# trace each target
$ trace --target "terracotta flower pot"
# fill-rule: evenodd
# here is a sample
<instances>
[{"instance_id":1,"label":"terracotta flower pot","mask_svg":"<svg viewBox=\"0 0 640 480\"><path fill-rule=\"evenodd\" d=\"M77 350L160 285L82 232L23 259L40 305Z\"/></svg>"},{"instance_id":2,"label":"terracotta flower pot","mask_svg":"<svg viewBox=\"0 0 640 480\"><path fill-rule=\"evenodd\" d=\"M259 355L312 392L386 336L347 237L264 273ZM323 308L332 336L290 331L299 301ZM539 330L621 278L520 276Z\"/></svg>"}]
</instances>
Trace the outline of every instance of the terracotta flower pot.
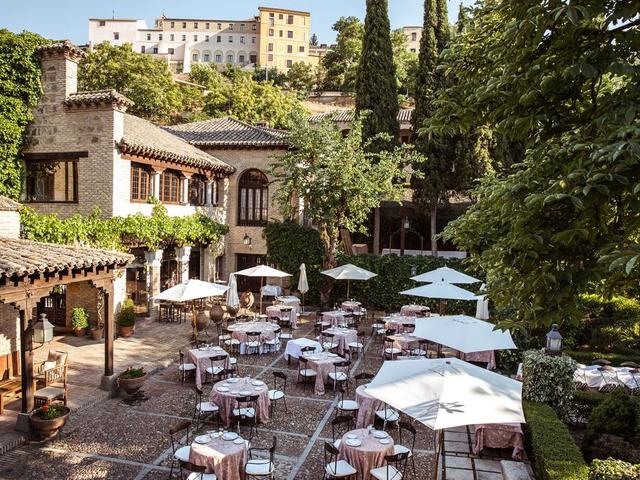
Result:
<instances>
[{"instance_id":1,"label":"terracotta flower pot","mask_svg":"<svg viewBox=\"0 0 640 480\"><path fill-rule=\"evenodd\" d=\"M210 308L210 313L209 313L211 321L215 322L213 323L218 323L222 321L224 315L224 311L221 305L215 305Z\"/></svg>"},{"instance_id":2,"label":"terracotta flower pot","mask_svg":"<svg viewBox=\"0 0 640 480\"><path fill-rule=\"evenodd\" d=\"M39 433L40 437L44 440L51 438L65 425L70 414L70 410L68 407L64 407L65 413L59 417L49 420L41 418L32 412L29 417L30 423L33 429Z\"/></svg>"},{"instance_id":3,"label":"terracotta flower pot","mask_svg":"<svg viewBox=\"0 0 640 480\"><path fill-rule=\"evenodd\" d=\"M84 328L76 328L75 327L74 332L77 337L81 337L85 336L86 332L86 329Z\"/></svg>"},{"instance_id":4,"label":"terracotta flower pot","mask_svg":"<svg viewBox=\"0 0 640 480\"><path fill-rule=\"evenodd\" d=\"M122 337L130 337L133 333L133 328L132 326L128 326L118 325L118 335Z\"/></svg>"},{"instance_id":5,"label":"terracotta flower pot","mask_svg":"<svg viewBox=\"0 0 640 480\"><path fill-rule=\"evenodd\" d=\"M131 395L136 393L142 386L146 379L147 375L146 373L140 377L127 379L119 377L118 380L118 386L124 390L127 394Z\"/></svg>"},{"instance_id":6,"label":"terracotta flower pot","mask_svg":"<svg viewBox=\"0 0 640 480\"><path fill-rule=\"evenodd\" d=\"M91 338L94 340L99 340L102 338L104 329L102 328L98 328L100 329L91 329L90 332Z\"/></svg>"}]
</instances>

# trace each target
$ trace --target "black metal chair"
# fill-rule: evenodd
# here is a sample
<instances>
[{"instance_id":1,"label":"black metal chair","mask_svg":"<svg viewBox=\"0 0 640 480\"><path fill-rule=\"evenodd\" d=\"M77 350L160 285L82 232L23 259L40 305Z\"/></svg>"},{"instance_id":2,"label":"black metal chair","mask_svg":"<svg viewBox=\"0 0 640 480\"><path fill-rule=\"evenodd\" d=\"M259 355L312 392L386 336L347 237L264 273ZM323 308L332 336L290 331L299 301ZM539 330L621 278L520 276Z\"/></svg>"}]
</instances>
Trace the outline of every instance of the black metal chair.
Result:
<instances>
[{"instance_id":1,"label":"black metal chair","mask_svg":"<svg viewBox=\"0 0 640 480\"><path fill-rule=\"evenodd\" d=\"M323 480L328 479L355 479L357 476L357 472L355 468L345 460L338 460L339 450L332 444L325 441L324 448L324 459L325 467L323 476Z\"/></svg>"},{"instance_id":2,"label":"black metal chair","mask_svg":"<svg viewBox=\"0 0 640 480\"><path fill-rule=\"evenodd\" d=\"M333 381L333 387L334 393L337 385L344 385L348 390L349 375L351 362L347 360L335 362L333 372L329 372L328 376L331 381Z\"/></svg>"},{"instance_id":3,"label":"black metal chair","mask_svg":"<svg viewBox=\"0 0 640 480\"><path fill-rule=\"evenodd\" d=\"M253 447L249 448L249 459L245 465L245 480L249 480L252 478L264 478L275 479L275 453L277 446L277 439L273 435L271 447L267 448ZM263 457L265 453L268 454L268 458L254 458L254 452L261 452Z\"/></svg>"},{"instance_id":4,"label":"black metal chair","mask_svg":"<svg viewBox=\"0 0 640 480\"><path fill-rule=\"evenodd\" d=\"M413 453L415 446L417 431L415 427L411 423L403 421L398 421L399 433L399 439L398 443L394 444L394 454L406 452L411 460L412 466L413 476L416 477L415 459Z\"/></svg>"},{"instance_id":5,"label":"black metal chair","mask_svg":"<svg viewBox=\"0 0 640 480\"><path fill-rule=\"evenodd\" d=\"M364 350L364 346L366 342L366 335L364 331L358 331L357 340L353 342L348 343L348 348L349 358L353 358L354 352L358 357Z\"/></svg>"},{"instance_id":6,"label":"black metal chair","mask_svg":"<svg viewBox=\"0 0 640 480\"><path fill-rule=\"evenodd\" d=\"M303 383L303 389L305 389L309 379L315 379L317 375L316 371L308 367L308 359L300 355L298 365L297 383L299 383L301 378Z\"/></svg>"},{"instance_id":7,"label":"black metal chair","mask_svg":"<svg viewBox=\"0 0 640 480\"><path fill-rule=\"evenodd\" d=\"M385 336L384 338L382 355L384 360L394 360L402 353L401 349L395 347L394 343L394 339L389 336Z\"/></svg>"},{"instance_id":8,"label":"black metal chair","mask_svg":"<svg viewBox=\"0 0 640 480\"><path fill-rule=\"evenodd\" d=\"M353 423L353 416L349 415L336 415L331 421L332 438L333 446L340 448L341 438L351 427Z\"/></svg>"},{"instance_id":9,"label":"black metal chair","mask_svg":"<svg viewBox=\"0 0 640 480\"><path fill-rule=\"evenodd\" d=\"M262 346L261 339L261 332L257 331L250 331L252 332L247 332L246 336L245 349L245 354L249 355L253 353L260 354L261 346Z\"/></svg>"},{"instance_id":10,"label":"black metal chair","mask_svg":"<svg viewBox=\"0 0 640 480\"><path fill-rule=\"evenodd\" d=\"M236 406L232 411L232 421L237 427L237 432L240 433L240 425L249 426L250 430L249 435L250 439L253 435L253 429L257 427L257 402L260 396L256 395L249 395L236 398Z\"/></svg>"},{"instance_id":11,"label":"black metal chair","mask_svg":"<svg viewBox=\"0 0 640 480\"><path fill-rule=\"evenodd\" d=\"M373 469L369 472L371 476L377 480L401 480L404 476L404 471L405 471L409 455L406 451L402 453L399 453L385 456L386 465L384 466Z\"/></svg>"},{"instance_id":12,"label":"black metal chair","mask_svg":"<svg viewBox=\"0 0 640 480\"><path fill-rule=\"evenodd\" d=\"M197 369L195 364L187 362L186 364L184 361L184 353L179 349L179 364L178 368L180 373L181 384L183 384L187 374L194 373L194 375Z\"/></svg>"},{"instance_id":13,"label":"black metal chair","mask_svg":"<svg viewBox=\"0 0 640 480\"><path fill-rule=\"evenodd\" d=\"M172 478L175 462L180 460L187 461L189 460L190 452L191 446L190 448L189 435L191 426L191 422L187 421L182 421L170 426L169 431L172 453L170 472L169 478ZM186 436L183 442L181 438L184 432L186 432Z\"/></svg>"},{"instance_id":14,"label":"black metal chair","mask_svg":"<svg viewBox=\"0 0 640 480\"><path fill-rule=\"evenodd\" d=\"M215 404L211 402L206 401L202 402L203 391L197 387L195 387L195 396L194 411L192 419L192 424L194 421L196 425L195 432L199 431L200 423L203 417L207 415L211 416L212 420L218 418L219 411L219 407Z\"/></svg>"},{"instance_id":15,"label":"black metal chair","mask_svg":"<svg viewBox=\"0 0 640 480\"><path fill-rule=\"evenodd\" d=\"M187 480L217 480L217 476L212 473L205 473L207 467L193 464L188 461L179 460L180 470L180 479L184 478L184 471L191 473L187 476Z\"/></svg>"},{"instance_id":16,"label":"black metal chair","mask_svg":"<svg viewBox=\"0 0 640 480\"><path fill-rule=\"evenodd\" d=\"M223 379L223 375L225 371L228 367L228 362L229 356L225 354L212 355L214 356L209 357L210 366L206 368L206 372L207 376L211 376L212 383Z\"/></svg>"},{"instance_id":17,"label":"black metal chair","mask_svg":"<svg viewBox=\"0 0 640 480\"><path fill-rule=\"evenodd\" d=\"M270 403L270 409L272 413L274 411L278 401L282 400L285 408L285 412L289 411L288 410L286 402L286 395L287 377L285 373L277 371L274 371L273 376L274 388L268 392Z\"/></svg>"},{"instance_id":18,"label":"black metal chair","mask_svg":"<svg viewBox=\"0 0 640 480\"><path fill-rule=\"evenodd\" d=\"M356 374L354 377L356 385L356 389L358 386L359 381L364 381L368 383L371 380L375 377L375 375L367 372L363 372Z\"/></svg>"},{"instance_id":19,"label":"black metal chair","mask_svg":"<svg viewBox=\"0 0 640 480\"><path fill-rule=\"evenodd\" d=\"M340 394L340 399L336 406L336 416L345 415L350 415L353 419L355 425L355 420L357 417L359 408L359 404L354 400L345 399L345 394L348 392L344 385L341 385L339 390Z\"/></svg>"}]
</instances>

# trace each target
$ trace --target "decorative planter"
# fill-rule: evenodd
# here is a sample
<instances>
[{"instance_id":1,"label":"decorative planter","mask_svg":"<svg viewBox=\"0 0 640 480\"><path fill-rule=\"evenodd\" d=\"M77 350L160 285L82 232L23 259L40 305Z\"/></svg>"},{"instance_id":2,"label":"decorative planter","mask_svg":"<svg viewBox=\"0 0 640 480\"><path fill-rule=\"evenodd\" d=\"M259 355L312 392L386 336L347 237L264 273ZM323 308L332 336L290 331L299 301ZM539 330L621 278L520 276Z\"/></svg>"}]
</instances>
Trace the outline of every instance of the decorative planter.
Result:
<instances>
[{"instance_id":1,"label":"decorative planter","mask_svg":"<svg viewBox=\"0 0 640 480\"><path fill-rule=\"evenodd\" d=\"M118 335L122 337L130 337L133 333L133 326L128 326L118 325Z\"/></svg>"},{"instance_id":2,"label":"decorative planter","mask_svg":"<svg viewBox=\"0 0 640 480\"><path fill-rule=\"evenodd\" d=\"M102 328L98 328L100 329L91 329L90 332L91 338L94 340L99 340L102 338L104 329Z\"/></svg>"},{"instance_id":3,"label":"decorative planter","mask_svg":"<svg viewBox=\"0 0 640 480\"><path fill-rule=\"evenodd\" d=\"M119 377L118 380L118 386L124 390L127 394L132 395L136 393L142 386L146 379L147 375L146 372L143 376L135 378L126 379Z\"/></svg>"},{"instance_id":4,"label":"decorative planter","mask_svg":"<svg viewBox=\"0 0 640 480\"><path fill-rule=\"evenodd\" d=\"M76 328L75 327L74 332L77 337L81 337L85 336L86 332L86 329L84 328Z\"/></svg>"},{"instance_id":5,"label":"decorative planter","mask_svg":"<svg viewBox=\"0 0 640 480\"><path fill-rule=\"evenodd\" d=\"M42 419L33 412L29 415L29 420L32 427L39 435L42 440L46 440L52 437L65 425L70 414L70 409L67 407L63 407L66 412L64 414L56 418L48 420L46 419Z\"/></svg>"},{"instance_id":6,"label":"decorative planter","mask_svg":"<svg viewBox=\"0 0 640 480\"><path fill-rule=\"evenodd\" d=\"M214 305L210 308L210 312L209 315L211 320L215 323L220 323L223 319L224 314L224 310L221 305Z\"/></svg>"}]
</instances>

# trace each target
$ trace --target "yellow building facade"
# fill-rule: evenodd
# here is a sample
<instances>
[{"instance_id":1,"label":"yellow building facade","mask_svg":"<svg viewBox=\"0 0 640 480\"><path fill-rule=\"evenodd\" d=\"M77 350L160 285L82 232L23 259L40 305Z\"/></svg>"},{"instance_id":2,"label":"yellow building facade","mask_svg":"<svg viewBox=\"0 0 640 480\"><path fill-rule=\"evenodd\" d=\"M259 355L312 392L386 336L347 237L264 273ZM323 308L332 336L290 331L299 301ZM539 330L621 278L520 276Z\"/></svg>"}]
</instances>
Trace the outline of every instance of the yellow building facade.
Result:
<instances>
[{"instance_id":1,"label":"yellow building facade","mask_svg":"<svg viewBox=\"0 0 640 480\"><path fill-rule=\"evenodd\" d=\"M309 12L291 10L266 7L260 7L258 16L260 39L259 62L260 66L268 68L276 68L280 71L286 72L296 62L313 63L309 55L309 44L311 28L311 17Z\"/></svg>"}]
</instances>

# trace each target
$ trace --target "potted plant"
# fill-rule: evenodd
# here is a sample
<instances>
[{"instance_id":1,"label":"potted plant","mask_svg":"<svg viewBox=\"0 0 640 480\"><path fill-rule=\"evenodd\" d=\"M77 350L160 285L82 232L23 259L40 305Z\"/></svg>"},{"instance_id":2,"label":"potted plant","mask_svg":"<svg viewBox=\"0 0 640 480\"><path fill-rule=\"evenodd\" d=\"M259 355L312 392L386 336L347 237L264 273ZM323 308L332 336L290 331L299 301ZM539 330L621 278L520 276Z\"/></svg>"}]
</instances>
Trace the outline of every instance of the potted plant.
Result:
<instances>
[{"instance_id":1,"label":"potted plant","mask_svg":"<svg viewBox=\"0 0 640 480\"><path fill-rule=\"evenodd\" d=\"M40 436L43 441L52 437L65 425L71 410L64 405L52 404L45 404L32 412L29 417L30 423L32 427Z\"/></svg>"},{"instance_id":2,"label":"potted plant","mask_svg":"<svg viewBox=\"0 0 640 480\"><path fill-rule=\"evenodd\" d=\"M135 322L135 308L133 302L130 300L126 300L123 304L118 316L118 335L124 337L128 337L132 335L134 330Z\"/></svg>"},{"instance_id":3,"label":"potted plant","mask_svg":"<svg viewBox=\"0 0 640 480\"><path fill-rule=\"evenodd\" d=\"M103 318L104 298L103 294L99 294L97 304L97 318L95 323L93 323L90 329L90 334L93 340L99 340L103 337L104 325Z\"/></svg>"},{"instance_id":4,"label":"potted plant","mask_svg":"<svg viewBox=\"0 0 640 480\"><path fill-rule=\"evenodd\" d=\"M75 307L77 308L73 308L72 313L71 326L75 333L76 337L81 337L85 335L87 326L89 325L89 317L85 309L80 307Z\"/></svg>"},{"instance_id":5,"label":"potted plant","mask_svg":"<svg viewBox=\"0 0 640 480\"><path fill-rule=\"evenodd\" d=\"M121 373L118 377L118 383L119 387L123 389L127 394L131 395L136 393L142 386L145 380L147 375L143 367L138 368L134 368L130 367L125 371Z\"/></svg>"}]
</instances>

